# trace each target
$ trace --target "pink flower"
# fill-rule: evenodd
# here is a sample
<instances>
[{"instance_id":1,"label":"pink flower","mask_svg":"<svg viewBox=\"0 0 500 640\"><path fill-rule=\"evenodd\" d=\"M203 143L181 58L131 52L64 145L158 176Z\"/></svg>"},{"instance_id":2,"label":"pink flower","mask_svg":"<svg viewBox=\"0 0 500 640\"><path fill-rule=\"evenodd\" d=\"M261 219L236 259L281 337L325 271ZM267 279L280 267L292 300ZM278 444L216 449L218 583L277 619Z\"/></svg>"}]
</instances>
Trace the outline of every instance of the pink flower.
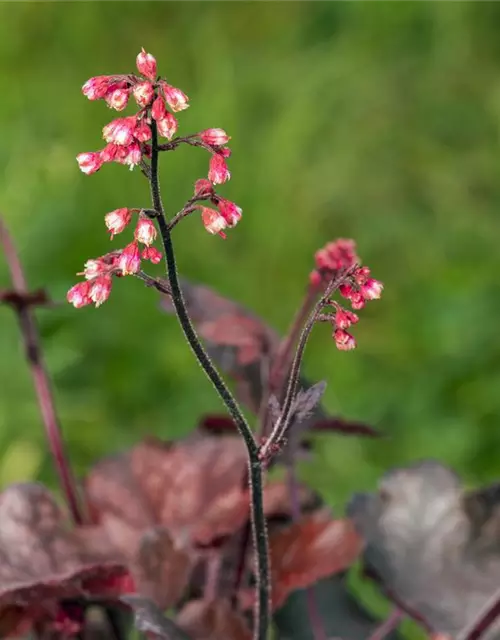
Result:
<instances>
[{"instance_id":1,"label":"pink flower","mask_svg":"<svg viewBox=\"0 0 500 640\"><path fill-rule=\"evenodd\" d=\"M339 291L342 296L350 301L353 309L358 310L362 309L365 305L365 298L360 292L355 290L352 285L348 284L343 284L339 286Z\"/></svg>"},{"instance_id":2,"label":"pink flower","mask_svg":"<svg viewBox=\"0 0 500 640\"><path fill-rule=\"evenodd\" d=\"M363 295L359 292L353 292L350 297L351 307L355 310L359 310L365 307L366 301Z\"/></svg>"},{"instance_id":3,"label":"pink flower","mask_svg":"<svg viewBox=\"0 0 500 640\"><path fill-rule=\"evenodd\" d=\"M366 282L370 275L370 270L367 266L363 266L359 268L358 268L354 274L354 278L356 282L358 285L362 285Z\"/></svg>"},{"instance_id":4,"label":"pink flower","mask_svg":"<svg viewBox=\"0 0 500 640\"><path fill-rule=\"evenodd\" d=\"M202 207L201 216L203 224L205 228L209 233L214 234L218 234L224 238L226 237L223 231L228 225L226 219L218 212L208 207Z\"/></svg>"},{"instance_id":5,"label":"pink flower","mask_svg":"<svg viewBox=\"0 0 500 640\"><path fill-rule=\"evenodd\" d=\"M80 170L87 175L93 174L98 171L101 167L104 161L99 152L86 152L78 155L76 159L79 165Z\"/></svg>"},{"instance_id":6,"label":"pink flower","mask_svg":"<svg viewBox=\"0 0 500 640\"><path fill-rule=\"evenodd\" d=\"M167 116L167 112L164 100L160 95L154 101L151 110L151 114L152 118L158 121L163 119Z\"/></svg>"},{"instance_id":7,"label":"pink flower","mask_svg":"<svg viewBox=\"0 0 500 640\"><path fill-rule=\"evenodd\" d=\"M160 263L163 257L161 252L157 248L153 247L146 247L142 252L142 259L148 260L154 264Z\"/></svg>"},{"instance_id":8,"label":"pink flower","mask_svg":"<svg viewBox=\"0 0 500 640\"><path fill-rule=\"evenodd\" d=\"M356 324L359 320L357 315L347 310L343 309L339 307L335 315L334 322L335 320L335 326L339 329L345 329L349 328L352 324Z\"/></svg>"},{"instance_id":9,"label":"pink flower","mask_svg":"<svg viewBox=\"0 0 500 640\"><path fill-rule=\"evenodd\" d=\"M134 136L134 131L136 127L136 116L130 116L125 118L119 118L114 120L105 126L102 131L104 140L109 143L113 143L122 146L128 146L133 142Z\"/></svg>"},{"instance_id":10,"label":"pink flower","mask_svg":"<svg viewBox=\"0 0 500 640\"><path fill-rule=\"evenodd\" d=\"M321 275L318 270L312 270L309 276L309 281L311 286L315 288L320 286L323 280L322 276Z\"/></svg>"},{"instance_id":11,"label":"pink flower","mask_svg":"<svg viewBox=\"0 0 500 640\"><path fill-rule=\"evenodd\" d=\"M119 163L128 165L131 170L142 161L142 154L140 146L136 141L124 149L125 153L122 157L118 157L117 160Z\"/></svg>"},{"instance_id":12,"label":"pink flower","mask_svg":"<svg viewBox=\"0 0 500 640\"><path fill-rule=\"evenodd\" d=\"M347 299L350 299L352 295L354 292L352 285L348 284L343 284L339 286L339 291L342 296Z\"/></svg>"},{"instance_id":13,"label":"pink flower","mask_svg":"<svg viewBox=\"0 0 500 640\"><path fill-rule=\"evenodd\" d=\"M119 88L113 91L105 96L105 100L109 107L114 109L118 111L122 111L127 105L129 98L129 92L127 89Z\"/></svg>"},{"instance_id":14,"label":"pink flower","mask_svg":"<svg viewBox=\"0 0 500 640\"><path fill-rule=\"evenodd\" d=\"M379 299L381 296L383 288L383 284L379 281L372 278L369 278L361 287L360 291L362 296L367 300L372 300Z\"/></svg>"},{"instance_id":15,"label":"pink flower","mask_svg":"<svg viewBox=\"0 0 500 640\"><path fill-rule=\"evenodd\" d=\"M194 191L195 196L203 197L204 196L209 197L213 195L214 191L212 183L208 180L204 179L200 179L195 182Z\"/></svg>"},{"instance_id":16,"label":"pink flower","mask_svg":"<svg viewBox=\"0 0 500 640\"><path fill-rule=\"evenodd\" d=\"M315 257L316 265L319 270L328 270L333 271L354 266L359 260L356 251L356 246L354 241L349 239L338 239L337 241L329 243L322 249L316 252Z\"/></svg>"},{"instance_id":17,"label":"pink flower","mask_svg":"<svg viewBox=\"0 0 500 640\"><path fill-rule=\"evenodd\" d=\"M208 145L219 146L226 144L230 139L230 138L224 130L219 128L211 128L200 132L199 136L202 141Z\"/></svg>"},{"instance_id":18,"label":"pink flower","mask_svg":"<svg viewBox=\"0 0 500 640\"><path fill-rule=\"evenodd\" d=\"M118 267L122 272L123 275L129 275L137 273L140 269L141 261L141 257L137 242L132 242L124 248L118 261Z\"/></svg>"},{"instance_id":19,"label":"pink flower","mask_svg":"<svg viewBox=\"0 0 500 640\"><path fill-rule=\"evenodd\" d=\"M97 277L89 283L90 285L89 298L94 302L96 307L98 307L109 298L112 286L112 279L110 275L103 275Z\"/></svg>"},{"instance_id":20,"label":"pink flower","mask_svg":"<svg viewBox=\"0 0 500 640\"><path fill-rule=\"evenodd\" d=\"M151 130L147 123L142 119L136 126L134 130L134 138L140 142L145 142L151 139Z\"/></svg>"},{"instance_id":21,"label":"pink flower","mask_svg":"<svg viewBox=\"0 0 500 640\"><path fill-rule=\"evenodd\" d=\"M108 143L100 153L101 158L104 163L116 161L120 154L123 154L124 148L116 144L112 143Z\"/></svg>"},{"instance_id":22,"label":"pink flower","mask_svg":"<svg viewBox=\"0 0 500 640\"><path fill-rule=\"evenodd\" d=\"M127 226L131 222L132 212L129 208L120 208L110 212L105 215L105 224L108 229L111 233L111 239L115 235L122 232Z\"/></svg>"},{"instance_id":23,"label":"pink flower","mask_svg":"<svg viewBox=\"0 0 500 640\"><path fill-rule=\"evenodd\" d=\"M157 121L157 126L158 132L161 136L166 138L170 140L174 136L176 132L178 127L178 123L175 117L171 113L167 112L164 118Z\"/></svg>"},{"instance_id":24,"label":"pink flower","mask_svg":"<svg viewBox=\"0 0 500 640\"><path fill-rule=\"evenodd\" d=\"M142 48L136 59L137 68L139 72L150 80L154 81L156 79L157 71L157 66L156 59L152 55L148 53Z\"/></svg>"},{"instance_id":25,"label":"pink flower","mask_svg":"<svg viewBox=\"0 0 500 640\"><path fill-rule=\"evenodd\" d=\"M165 82L161 82L161 85L165 99L170 108L174 112L182 111L186 109L190 106L188 103L189 99L181 90L177 88L172 86Z\"/></svg>"},{"instance_id":26,"label":"pink flower","mask_svg":"<svg viewBox=\"0 0 500 640\"><path fill-rule=\"evenodd\" d=\"M228 227L234 227L242 217L242 209L232 202L224 199L220 198L217 205L221 216L226 220Z\"/></svg>"},{"instance_id":27,"label":"pink flower","mask_svg":"<svg viewBox=\"0 0 500 640\"><path fill-rule=\"evenodd\" d=\"M133 89L134 98L139 106L143 108L149 105L153 99L154 95L154 89L152 84L148 81L144 81L137 84Z\"/></svg>"},{"instance_id":28,"label":"pink flower","mask_svg":"<svg viewBox=\"0 0 500 640\"><path fill-rule=\"evenodd\" d=\"M134 236L137 241L148 246L152 244L156 238L157 232L156 228L153 222L148 218L140 218L138 222L136 227Z\"/></svg>"},{"instance_id":29,"label":"pink flower","mask_svg":"<svg viewBox=\"0 0 500 640\"><path fill-rule=\"evenodd\" d=\"M87 305L91 304L92 300L89 296L90 286L90 281L84 281L86 282L81 282L73 286L68 292L66 297L68 302L72 304L76 308L80 308Z\"/></svg>"},{"instance_id":30,"label":"pink flower","mask_svg":"<svg viewBox=\"0 0 500 640\"><path fill-rule=\"evenodd\" d=\"M84 275L86 279L92 279L99 275L101 275L104 269L106 269L109 267L102 260L98 259L89 259L84 265L84 271L77 275Z\"/></svg>"},{"instance_id":31,"label":"pink flower","mask_svg":"<svg viewBox=\"0 0 500 640\"><path fill-rule=\"evenodd\" d=\"M210 161L209 171L208 175L208 179L214 184L222 184L229 180L231 176L223 156L217 153L213 155Z\"/></svg>"},{"instance_id":32,"label":"pink flower","mask_svg":"<svg viewBox=\"0 0 500 640\"><path fill-rule=\"evenodd\" d=\"M336 329L333 335L336 345L339 350L353 350L356 346L356 342L353 336L346 331L342 329Z\"/></svg>"},{"instance_id":33,"label":"pink flower","mask_svg":"<svg viewBox=\"0 0 500 640\"><path fill-rule=\"evenodd\" d=\"M99 76L90 78L82 87L82 92L88 99L92 101L104 98L109 89L109 85L113 78L112 76Z\"/></svg>"}]
</instances>

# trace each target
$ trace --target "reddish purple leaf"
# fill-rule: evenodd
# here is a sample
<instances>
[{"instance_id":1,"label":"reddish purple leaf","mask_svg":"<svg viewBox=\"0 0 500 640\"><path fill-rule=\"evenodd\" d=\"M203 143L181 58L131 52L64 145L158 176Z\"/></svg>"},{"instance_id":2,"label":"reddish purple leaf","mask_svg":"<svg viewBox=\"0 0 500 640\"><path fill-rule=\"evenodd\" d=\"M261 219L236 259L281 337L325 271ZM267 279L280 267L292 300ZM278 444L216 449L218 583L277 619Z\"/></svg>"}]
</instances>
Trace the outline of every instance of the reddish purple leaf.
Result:
<instances>
[{"instance_id":1,"label":"reddish purple leaf","mask_svg":"<svg viewBox=\"0 0 500 640\"><path fill-rule=\"evenodd\" d=\"M136 547L141 533L155 525L164 526L176 544L194 550L207 547L236 532L248 521L250 498L245 478L247 471L247 457L245 445L239 437L222 436L217 438L197 435L184 441L168 444L153 440L142 443L126 453L106 459L96 465L85 481L85 489L88 501L96 521L104 527L113 543L124 550ZM269 483L264 490L265 509L268 516L289 514L291 509L287 487L282 483ZM311 500L311 494L305 491L302 498L307 502Z\"/></svg>"},{"instance_id":2,"label":"reddish purple leaf","mask_svg":"<svg viewBox=\"0 0 500 640\"><path fill-rule=\"evenodd\" d=\"M100 553L86 546L84 536L79 532L70 530L52 495L43 486L36 484L17 484L9 487L0 494L0 636L4 637L28 630L32 624L47 625L60 624L64 618L60 606L61 600L71 598L84 598L88 596L116 597L132 587L127 569L110 555L104 539Z\"/></svg>"}]
</instances>

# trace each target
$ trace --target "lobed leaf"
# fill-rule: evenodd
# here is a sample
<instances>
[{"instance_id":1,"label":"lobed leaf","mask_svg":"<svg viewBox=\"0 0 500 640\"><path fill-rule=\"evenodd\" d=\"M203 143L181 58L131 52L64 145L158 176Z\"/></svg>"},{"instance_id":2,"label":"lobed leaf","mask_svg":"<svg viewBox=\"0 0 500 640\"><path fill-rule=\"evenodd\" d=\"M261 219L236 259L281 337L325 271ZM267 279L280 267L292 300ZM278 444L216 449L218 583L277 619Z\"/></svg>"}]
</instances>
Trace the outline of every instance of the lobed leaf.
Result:
<instances>
[{"instance_id":1,"label":"lobed leaf","mask_svg":"<svg viewBox=\"0 0 500 640\"><path fill-rule=\"evenodd\" d=\"M458 476L450 469L436 461L428 460L387 472L380 482L378 493L355 496L349 506L349 513L367 544L364 559L369 575L378 580L383 590L411 615L434 632L448 634L454 637L473 625L497 591L500 580L499 492L496 486L468 493L462 487ZM500 632L500 623L496 622L486 633L484 637L497 637Z\"/></svg>"}]
</instances>

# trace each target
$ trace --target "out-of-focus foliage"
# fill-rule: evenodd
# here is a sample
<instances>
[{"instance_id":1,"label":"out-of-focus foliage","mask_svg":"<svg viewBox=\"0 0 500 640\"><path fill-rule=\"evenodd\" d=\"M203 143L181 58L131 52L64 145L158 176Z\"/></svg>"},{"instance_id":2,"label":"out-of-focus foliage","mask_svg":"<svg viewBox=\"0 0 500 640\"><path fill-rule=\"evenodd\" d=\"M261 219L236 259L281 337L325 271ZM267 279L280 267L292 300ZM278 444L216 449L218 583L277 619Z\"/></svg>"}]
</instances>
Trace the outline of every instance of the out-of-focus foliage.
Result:
<instances>
[{"instance_id":1,"label":"out-of-focus foliage","mask_svg":"<svg viewBox=\"0 0 500 640\"><path fill-rule=\"evenodd\" d=\"M0 207L17 241L32 287L46 286L61 301L86 259L109 249L102 216L116 207L149 205L147 184L139 172L108 165L90 179L77 171L76 153L101 148L100 130L116 113L81 96L80 87L90 75L131 71L141 45L156 55L161 73L191 96L191 109L180 114L181 132L188 133L212 126L226 128L233 137L232 180L219 191L243 207L244 219L225 241L209 236L195 218L175 229L180 268L191 280L203 282L240 301L284 331L301 297L314 250L336 236L355 237L360 255L386 285L384 298L367 309L355 331L360 348L350 354L337 352L325 326L317 328L306 360L308 377L329 380L324 400L329 409L383 428L389 438L372 442L322 436L314 465L305 464L303 473L333 506L341 509L351 491L372 486L382 470L424 456L434 456L462 471L469 485L499 476L500 342L497 329L500 318L500 214L500 47L498 35L500 7L497 3L182 2L34 3L0 5L0 81ZM78 473L102 454L130 445L147 432L169 437L190 431L200 413L219 409L219 403L185 345L174 319L159 312L156 294L131 277L116 283L110 300L100 309L75 310L67 305L39 313L47 361L53 375L60 416ZM8 309L0 309L0 483L36 477L54 483L28 369L22 356L15 319ZM208 159L201 150L187 148L162 157L162 184L166 204L173 214L191 194L194 180L205 175ZM8 273L1 263L0 282L5 285Z\"/></svg>"}]
</instances>

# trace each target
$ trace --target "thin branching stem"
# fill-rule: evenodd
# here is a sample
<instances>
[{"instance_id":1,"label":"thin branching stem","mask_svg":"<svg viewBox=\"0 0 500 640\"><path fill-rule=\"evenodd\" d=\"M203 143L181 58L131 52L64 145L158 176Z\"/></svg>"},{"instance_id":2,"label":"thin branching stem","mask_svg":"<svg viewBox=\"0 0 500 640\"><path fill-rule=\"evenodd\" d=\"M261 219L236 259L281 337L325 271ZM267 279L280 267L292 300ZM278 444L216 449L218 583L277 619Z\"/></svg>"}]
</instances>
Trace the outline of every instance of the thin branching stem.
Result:
<instances>
[{"instance_id":1,"label":"thin branching stem","mask_svg":"<svg viewBox=\"0 0 500 640\"><path fill-rule=\"evenodd\" d=\"M251 490L251 508L252 527L256 556L256 602L254 628L254 640L266 640L269 625L270 605L269 556L263 500L263 470L259 455L259 448L250 427L236 401L206 352L191 322L183 296L179 281L175 254L168 222L166 219L160 191L158 171L159 150L156 124L153 120L151 127L152 131L152 141L150 183L153 207L156 212L165 255L172 300L177 316L185 337L200 365L215 388L219 396L231 415L247 447L249 462L249 478Z\"/></svg>"},{"instance_id":2,"label":"thin branching stem","mask_svg":"<svg viewBox=\"0 0 500 640\"><path fill-rule=\"evenodd\" d=\"M313 328L322 310L328 303L330 298L340 285L344 283L357 267L357 265L347 270L344 270L337 274L329 283L326 288L324 293L314 306L307 319L301 331L294 357L290 369L288 380L287 392L281 409L281 413L279 418L276 422L269 437L263 446L260 453L261 459L269 461L271 457L271 453L280 445L288 427L292 417L291 412L293 401L295 397L304 354L307 343Z\"/></svg>"},{"instance_id":3,"label":"thin branching stem","mask_svg":"<svg viewBox=\"0 0 500 640\"><path fill-rule=\"evenodd\" d=\"M75 479L71 469L62 436L60 424L57 415L49 378L42 355L41 342L37 324L32 307L29 303L20 302L13 306L17 314L25 349L26 357L31 371L48 442L59 477L60 483L70 512L75 523L80 524L84 523L84 517L78 498ZM26 280L20 260L12 239L4 223L0 217L0 240L10 272L12 283L16 293L21 297L29 294Z\"/></svg>"}]
</instances>

